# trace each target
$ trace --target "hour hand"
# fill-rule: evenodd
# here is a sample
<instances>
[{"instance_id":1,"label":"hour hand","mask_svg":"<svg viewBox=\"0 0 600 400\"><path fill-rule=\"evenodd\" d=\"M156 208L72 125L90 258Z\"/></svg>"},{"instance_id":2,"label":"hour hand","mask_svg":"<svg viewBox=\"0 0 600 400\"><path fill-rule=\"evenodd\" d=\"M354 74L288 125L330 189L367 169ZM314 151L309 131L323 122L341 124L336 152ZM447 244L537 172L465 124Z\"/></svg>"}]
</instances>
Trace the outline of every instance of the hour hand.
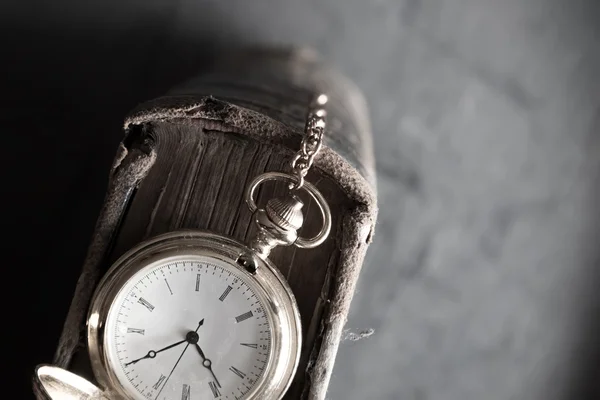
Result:
<instances>
[{"instance_id":1,"label":"hour hand","mask_svg":"<svg viewBox=\"0 0 600 400\"><path fill-rule=\"evenodd\" d=\"M206 357L200 346L196 343L194 343L195 346L202 359L202 365L209 370L215 380L216 384L220 387L221 387L220 383L213 371L212 368L212 361Z\"/></svg>"},{"instance_id":2,"label":"hour hand","mask_svg":"<svg viewBox=\"0 0 600 400\"><path fill-rule=\"evenodd\" d=\"M155 358L157 354L161 352L172 348L186 342L186 340L181 340L183 341L180 341L165 347L159 350L153 351L155 350L150 350L146 355L140 358L131 361L125 364L125 366L130 366L128 365L134 364L142 360L150 358Z\"/></svg>"}]
</instances>

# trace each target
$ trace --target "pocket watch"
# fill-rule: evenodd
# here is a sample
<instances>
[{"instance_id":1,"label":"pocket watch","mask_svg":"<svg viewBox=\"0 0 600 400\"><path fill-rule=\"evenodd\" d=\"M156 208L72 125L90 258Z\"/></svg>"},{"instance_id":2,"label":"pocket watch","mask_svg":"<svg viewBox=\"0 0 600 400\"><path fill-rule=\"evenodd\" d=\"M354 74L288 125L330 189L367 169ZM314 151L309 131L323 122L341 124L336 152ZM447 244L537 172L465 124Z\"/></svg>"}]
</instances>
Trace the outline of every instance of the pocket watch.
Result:
<instances>
[{"instance_id":1,"label":"pocket watch","mask_svg":"<svg viewBox=\"0 0 600 400\"><path fill-rule=\"evenodd\" d=\"M170 232L143 242L128 251L114 263L100 282L92 299L87 320L87 343L93 372L98 385L91 396L88 381L85 388L73 389L79 398L176 400L217 399L228 400L281 399L292 382L299 360L301 345L301 321L295 298L288 284L268 257L271 250L278 245L293 245L303 248L316 247L325 240L331 230L331 216L328 204L316 187L304 179L322 145L325 122L327 96L319 95L311 106L300 150L291 161L292 173L268 172L258 176L250 183L245 193L245 199L257 229L247 244L211 232L184 230ZM302 189L317 203L323 223L321 230L315 237L308 239L299 236L298 231L303 224L302 202L297 194ZM289 193L283 197L270 199L262 209L255 203L255 191L263 183L274 179L289 183ZM37 375L52 399L63 399L47 382L61 379L71 386L77 386L82 379L63 370L58 374L63 378L41 379L53 373L50 366Z\"/></svg>"}]
</instances>

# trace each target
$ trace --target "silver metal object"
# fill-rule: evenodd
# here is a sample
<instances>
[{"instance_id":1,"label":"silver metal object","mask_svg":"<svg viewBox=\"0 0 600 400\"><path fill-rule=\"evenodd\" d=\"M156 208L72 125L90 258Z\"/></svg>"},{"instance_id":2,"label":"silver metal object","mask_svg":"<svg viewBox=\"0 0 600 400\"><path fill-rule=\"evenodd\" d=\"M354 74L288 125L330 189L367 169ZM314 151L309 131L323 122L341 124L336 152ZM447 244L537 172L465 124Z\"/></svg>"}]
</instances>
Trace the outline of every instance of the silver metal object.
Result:
<instances>
[{"instance_id":1,"label":"silver metal object","mask_svg":"<svg viewBox=\"0 0 600 400\"><path fill-rule=\"evenodd\" d=\"M305 127L305 135L302 141L300 149L292 160L291 164L292 170L297 179L294 188L299 190L304 184L304 178L312 165L315 157L322 147L323 137L326 124L326 111L324 107L328 101L328 97L323 93L315 98L311 105Z\"/></svg>"},{"instance_id":2,"label":"silver metal object","mask_svg":"<svg viewBox=\"0 0 600 400\"><path fill-rule=\"evenodd\" d=\"M114 264L102 280L92 301L87 324L88 347L93 370L100 387L110 399L132 398L117 378L112 366L108 362L105 346L106 339L104 327L111 307L119 291L138 271L154 262L162 261L192 260L196 257L207 256L223 261L234 271L245 273L244 281L255 291L267 308L265 311L272 331L271 352L263 374L251 390L242 398L267 400L280 399L290 385L299 361L301 345L301 328L300 315L292 292L284 278L268 259L257 259L261 274L249 274L237 261L240 254L250 252L249 248L232 239L211 233L196 231L178 231L158 236L131 249Z\"/></svg>"},{"instance_id":3,"label":"silver metal object","mask_svg":"<svg viewBox=\"0 0 600 400\"><path fill-rule=\"evenodd\" d=\"M257 253L262 258L268 257L271 249L278 245L295 245L300 248L313 248L323 243L331 231L331 214L328 204L320 192L310 182L304 182L301 188L307 192L315 201L320 211L323 222L320 232L312 238L302 238L297 235L297 230L301 227L303 220L300 209L302 202L292 193L287 197L268 200L266 209L258 209L254 199L254 194L259 185L266 181L279 180L294 183L298 182L296 176L277 172L269 172L260 175L253 180L248 187L245 198L249 210L254 213L254 221L258 228L256 235L249 243L249 247ZM293 214L291 211L279 209L279 214L272 210L275 204L284 204L288 207L294 209Z\"/></svg>"},{"instance_id":4,"label":"silver metal object","mask_svg":"<svg viewBox=\"0 0 600 400\"><path fill-rule=\"evenodd\" d=\"M62 368L50 365L39 365L36 369L34 379L38 381L38 385L45 395L51 399L62 400L109 400L105 393L95 385L85 379Z\"/></svg>"}]
</instances>

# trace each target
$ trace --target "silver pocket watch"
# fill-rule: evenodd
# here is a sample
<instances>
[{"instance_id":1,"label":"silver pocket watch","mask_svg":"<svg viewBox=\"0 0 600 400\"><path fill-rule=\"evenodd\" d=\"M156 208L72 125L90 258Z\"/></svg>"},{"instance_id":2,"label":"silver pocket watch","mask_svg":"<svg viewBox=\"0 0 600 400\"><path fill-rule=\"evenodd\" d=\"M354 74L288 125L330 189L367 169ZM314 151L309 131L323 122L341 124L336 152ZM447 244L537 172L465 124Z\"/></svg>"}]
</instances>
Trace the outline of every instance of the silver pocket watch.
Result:
<instances>
[{"instance_id":1,"label":"silver pocket watch","mask_svg":"<svg viewBox=\"0 0 600 400\"><path fill-rule=\"evenodd\" d=\"M292 161L292 174L270 172L257 176L246 189L245 199L257 228L254 237L246 244L215 233L191 230L170 232L140 243L117 260L99 283L91 303L87 324L87 341L92 367L98 387L67 371L42 366L37 375L52 399L65 399L50 382L55 382L58 372L75 393L73 398L142 400L251 399L269 400L282 398L292 381L298 364L301 346L301 321L295 298L287 282L268 258L271 249L279 245L295 245L302 248L316 247L326 239L331 229L331 216L328 204L319 191L304 179L322 145L327 97L321 94L315 101L308 116L301 148ZM323 223L320 232L312 239L299 238L297 231L303 226L302 202L296 194L300 190L307 192L318 206ZM286 181L290 189L287 196L271 199L260 209L254 199L257 186L270 180Z\"/></svg>"}]
</instances>

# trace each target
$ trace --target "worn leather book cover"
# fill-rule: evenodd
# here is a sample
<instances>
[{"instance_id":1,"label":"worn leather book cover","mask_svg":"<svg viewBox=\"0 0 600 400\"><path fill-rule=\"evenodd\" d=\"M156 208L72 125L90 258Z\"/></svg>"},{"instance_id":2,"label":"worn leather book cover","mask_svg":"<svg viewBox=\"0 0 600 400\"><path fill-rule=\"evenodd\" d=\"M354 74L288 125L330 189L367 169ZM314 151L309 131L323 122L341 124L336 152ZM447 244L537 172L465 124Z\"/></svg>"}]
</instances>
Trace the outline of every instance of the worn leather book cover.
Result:
<instances>
[{"instance_id":1,"label":"worn leather book cover","mask_svg":"<svg viewBox=\"0 0 600 400\"><path fill-rule=\"evenodd\" d=\"M331 206L333 227L328 239L319 247L307 250L294 247L279 247L269 257L286 278L296 297L301 315L303 342L299 367L286 399L324 399L347 314L366 250L373 236L377 210L374 162L367 108L359 90L337 71L328 67L309 49L250 49L223 55L207 71L175 88L164 96L140 105L127 116L124 125L125 136L118 149L109 177L107 192L52 364L76 373L91 382L95 382L85 344L85 327L88 307L98 281L117 258L139 242L159 234L179 229L203 229L244 241L252 231L251 214L244 205L244 189L253 178L266 171L289 171L289 162L300 145L309 104L315 94L326 93L329 98L327 107L328 121L323 147L306 179L319 189ZM302 231L307 236L319 229L319 216L310 200L306 199L306 224ZM261 188L257 202L285 192L285 185L272 183ZM35 377L34 389L39 399L47 397Z\"/></svg>"}]
</instances>

